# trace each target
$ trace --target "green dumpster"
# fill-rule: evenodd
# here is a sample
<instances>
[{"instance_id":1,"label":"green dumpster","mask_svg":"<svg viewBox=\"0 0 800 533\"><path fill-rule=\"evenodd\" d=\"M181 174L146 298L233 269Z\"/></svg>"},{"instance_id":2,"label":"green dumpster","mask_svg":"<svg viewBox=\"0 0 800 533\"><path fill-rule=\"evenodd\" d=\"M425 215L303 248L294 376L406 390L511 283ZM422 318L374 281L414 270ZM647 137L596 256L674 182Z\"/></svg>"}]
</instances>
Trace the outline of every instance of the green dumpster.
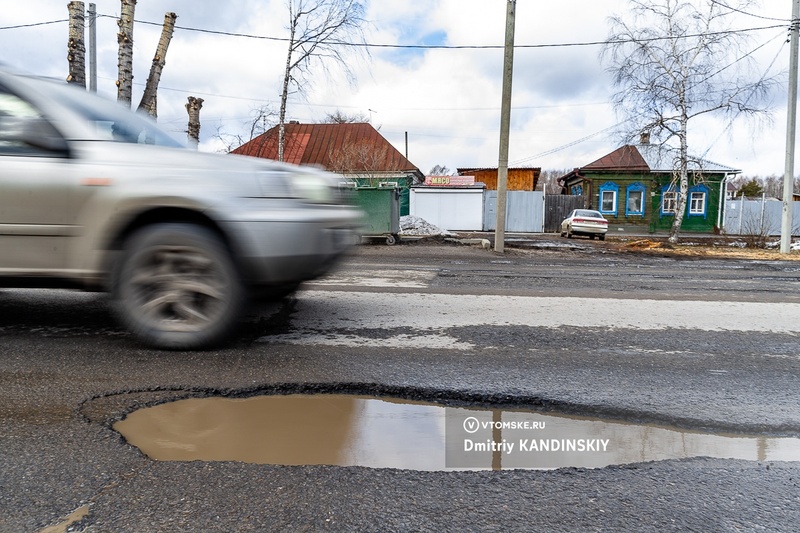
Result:
<instances>
[{"instance_id":1,"label":"green dumpster","mask_svg":"<svg viewBox=\"0 0 800 533\"><path fill-rule=\"evenodd\" d=\"M392 187L356 187L356 203L365 213L361 236L371 238L385 238L387 244L394 245L399 239L400 199L400 192L398 188Z\"/></svg>"}]
</instances>

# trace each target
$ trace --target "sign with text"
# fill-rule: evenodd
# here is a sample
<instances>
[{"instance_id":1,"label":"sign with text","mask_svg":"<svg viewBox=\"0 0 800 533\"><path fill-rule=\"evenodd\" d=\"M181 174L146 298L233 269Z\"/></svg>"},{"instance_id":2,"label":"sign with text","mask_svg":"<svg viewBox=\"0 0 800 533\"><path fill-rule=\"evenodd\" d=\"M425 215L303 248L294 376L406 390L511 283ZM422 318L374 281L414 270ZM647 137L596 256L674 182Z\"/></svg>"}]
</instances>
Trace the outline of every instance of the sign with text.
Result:
<instances>
[{"instance_id":1,"label":"sign with text","mask_svg":"<svg viewBox=\"0 0 800 533\"><path fill-rule=\"evenodd\" d=\"M456 175L452 176L425 176L425 185L432 186L471 186L475 184L475 176L461 176Z\"/></svg>"}]
</instances>

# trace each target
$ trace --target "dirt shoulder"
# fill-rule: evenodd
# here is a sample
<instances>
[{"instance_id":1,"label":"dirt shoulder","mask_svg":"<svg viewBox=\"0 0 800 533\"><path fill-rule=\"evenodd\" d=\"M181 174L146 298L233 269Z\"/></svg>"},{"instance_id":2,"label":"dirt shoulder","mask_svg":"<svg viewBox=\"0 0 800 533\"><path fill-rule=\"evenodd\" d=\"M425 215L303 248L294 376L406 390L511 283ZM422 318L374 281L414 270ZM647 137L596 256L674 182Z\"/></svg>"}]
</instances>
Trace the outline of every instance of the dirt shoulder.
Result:
<instances>
[{"instance_id":1,"label":"dirt shoulder","mask_svg":"<svg viewBox=\"0 0 800 533\"><path fill-rule=\"evenodd\" d=\"M624 238L613 238L606 241L606 245L621 251L631 251L656 254L662 256L666 255L690 257L727 258L757 260L785 260L800 261L800 250L794 250L787 254L781 254L778 246L763 248L748 247L746 242L740 239L729 237L719 237L715 236L698 238L690 236L682 237L678 244L670 244L666 237Z\"/></svg>"},{"instance_id":2,"label":"dirt shoulder","mask_svg":"<svg viewBox=\"0 0 800 533\"><path fill-rule=\"evenodd\" d=\"M567 239L556 234L506 234L506 247L521 249L546 249L554 251L603 249L622 253L639 253L651 255L717 259L724 258L751 260L781 260L800 261L800 239L795 238L793 244L794 249L788 254L780 254L778 238L767 240L766 247L762 248L749 246L746 238L735 236L703 235L682 235L678 244L674 245L670 244L666 235L608 235L605 241L596 240L580 237ZM425 244L455 242L469 243L485 240L489 246L493 246L494 234L490 232L458 232L455 237L427 236L418 241Z\"/></svg>"}]
</instances>

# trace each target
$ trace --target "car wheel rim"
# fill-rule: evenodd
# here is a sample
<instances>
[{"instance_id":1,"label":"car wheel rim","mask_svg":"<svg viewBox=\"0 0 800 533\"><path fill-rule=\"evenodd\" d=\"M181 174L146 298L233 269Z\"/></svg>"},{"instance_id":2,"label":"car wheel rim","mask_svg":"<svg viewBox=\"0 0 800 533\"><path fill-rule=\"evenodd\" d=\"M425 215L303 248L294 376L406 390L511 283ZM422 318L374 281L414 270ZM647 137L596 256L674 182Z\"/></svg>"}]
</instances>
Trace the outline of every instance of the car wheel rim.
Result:
<instances>
[{"instance_id":1,"label":"car wheel rim","mask_svg":"<svg viewBox=\"0 0 800 533\"><path fill-rule=\"evenodd\" d=\"M133 306L142 321L162 331L183 332L198 331L212 323L221 315L228 304L228 284L224 275L213 259L200 248L182 246L162 245L147 249L133 266L128 284L131 292Z\"/></svg>"}]
</instances>

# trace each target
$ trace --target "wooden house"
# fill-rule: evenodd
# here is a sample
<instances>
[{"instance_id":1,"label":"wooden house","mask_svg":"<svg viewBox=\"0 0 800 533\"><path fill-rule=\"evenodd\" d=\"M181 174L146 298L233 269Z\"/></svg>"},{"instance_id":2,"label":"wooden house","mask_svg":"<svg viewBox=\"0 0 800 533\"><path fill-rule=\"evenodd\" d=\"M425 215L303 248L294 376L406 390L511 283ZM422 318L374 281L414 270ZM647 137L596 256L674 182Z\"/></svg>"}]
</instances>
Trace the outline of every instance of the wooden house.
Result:
<instances>
[{"instance_id":1,"label":"wooden house","mask_svg":"<svg viewBox=\"0 0 800 533\"><path fill-rule=\"evenodd\" d=\"M638 145L626 145L583 167L577 168L557 180L562 185L562 194L583 196L583 207L599 210L609 221L610 227L627 231L656 232L669 230L673 223L679 195L676 166L676 150L644 142ZM726 191L725 186L727 179L742 171L698 158L692 158L689 170L689 187L686 210L681 231L709 233L719 229L721 223Z\"/></svg>"},{"instance_id":2,"label":"wooden house","mask_svg":"<svg viewBox=\"0 0 800 533\"><path fill-rule=\"evenodd\" d=\"M408 215L409 187L424 180L422 172L394 147L370 123L337 123L305 124L290 122L285 125L284 161L291 164L316 166L341 175L347 180L362 186L380 187L385 186L396 186L401 190L400 215ZM235 149L231 153L278 160L278 125L263 134Z\"/></svg>"},{"instance_id":3,"label":"wooden house","mask_svg":"<svg viewBox=\"0 0 800 533\"><path fill-rule=\"evenodd\" d=\"M541 172L541 168L508 168L507 190L512 191L532 191L536 189ZM475 181L485 184L486 190L497 190L498 176L498 168L457 168L458 175L467 176L475 176Z\"/></svg>"}]
</instances>

